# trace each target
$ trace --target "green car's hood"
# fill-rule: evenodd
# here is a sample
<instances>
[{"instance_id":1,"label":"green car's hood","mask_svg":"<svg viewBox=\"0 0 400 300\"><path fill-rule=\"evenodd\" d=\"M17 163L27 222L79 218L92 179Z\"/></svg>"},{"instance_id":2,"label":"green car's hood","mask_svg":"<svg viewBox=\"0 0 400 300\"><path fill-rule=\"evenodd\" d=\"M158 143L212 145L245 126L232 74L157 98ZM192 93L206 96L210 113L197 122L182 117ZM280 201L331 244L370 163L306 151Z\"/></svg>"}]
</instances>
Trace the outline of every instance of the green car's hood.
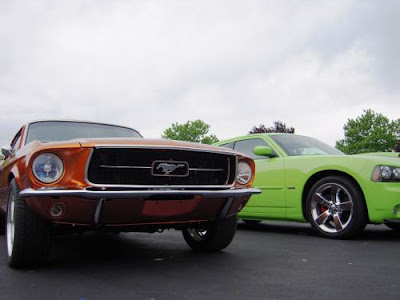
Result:
<instances>
[{"instance_id":1,"label":"green car's hood","mask_svg":"<svg viewBox=\"0 0 400 300\"><path fill-rule=\"evenodd\" d=\"M400 166L400 160L399 153L393 152L378 152L376 153L367 153L363 154L351 155L351 157L359 157L371 162L375 162L377 164L383 164L396 166Z\"/></svg>"},{"instance_id":2,"label":"green car's hood","mask_svg":"<svg viewBox=\"0 0 400 300\"><path fill-rule=\"evenodd\" d=\"M363 156L367 155L368 156L380 157L384 156L385 157L391 157L400 158L400 153L398 152L373 152L375 153L370 153L358 154Z\"/></svg>"}]
</instances>

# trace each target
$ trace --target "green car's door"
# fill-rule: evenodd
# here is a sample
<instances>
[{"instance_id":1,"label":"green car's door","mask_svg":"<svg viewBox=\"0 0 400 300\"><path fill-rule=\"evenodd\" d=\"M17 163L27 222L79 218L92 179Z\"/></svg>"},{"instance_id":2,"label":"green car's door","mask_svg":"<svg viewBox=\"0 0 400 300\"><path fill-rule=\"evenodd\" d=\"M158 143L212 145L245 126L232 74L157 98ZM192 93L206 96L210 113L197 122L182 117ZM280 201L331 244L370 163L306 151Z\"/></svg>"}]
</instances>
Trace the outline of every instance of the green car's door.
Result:
<instances>
[{"instance_id":1,"label":"green car's door","mask_svg":"<svg viewBox=\"0 0 400 300\"><path fill-rule=\"evenodd\" d=\"M245 219L270 218L274 219L285 218L286 214L286 208L285 194L286 190L285 185L285 179L284 158L275 153L273 157L258 156L253 153L253 148L256 146L267 146L271 147L271 145L261 138L249 138L234 142L233 147L235 151L241 152L251 157L255 160L256 168L256 175L253 186L262 190L262 193L257 195L253 195L244 209L240 212L239 217Z\"/></svg>"}]
</instances>

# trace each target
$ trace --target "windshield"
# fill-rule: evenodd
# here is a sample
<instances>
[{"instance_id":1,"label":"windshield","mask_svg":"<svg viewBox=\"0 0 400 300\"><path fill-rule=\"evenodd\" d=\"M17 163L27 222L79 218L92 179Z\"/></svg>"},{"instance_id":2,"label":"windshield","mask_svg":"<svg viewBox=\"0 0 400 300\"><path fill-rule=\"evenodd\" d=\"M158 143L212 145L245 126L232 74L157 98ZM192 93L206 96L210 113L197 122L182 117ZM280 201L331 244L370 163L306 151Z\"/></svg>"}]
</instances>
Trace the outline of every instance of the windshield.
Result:
<instances>
[{"instance_id":1,"label":"windshield","mask_svg":"<svg viewBox=\"0 0 400 300\"><path fill-rule=\"evenodd\" d=\"M27 144L35 140L43 142L47 142L62 141L80 138L139 138L142 136L136 131L129 128L111 125L81 122L59 121L46 121L42 122L38 122L30 124L28 130L26 141Z\"/></svg>"},{"instance_id":2,"label":"windshield","mask_svg":"<svg viewBox=\"0 0 400 300\"><path fill-rule=\"evenodd\" d=\"M285 135L276 135L270 136L285 152L289 156L305 156L318 155L344 155L344 153L313 138L302 136L295 135L291 134Z\"/></svg>"}]
</instances>

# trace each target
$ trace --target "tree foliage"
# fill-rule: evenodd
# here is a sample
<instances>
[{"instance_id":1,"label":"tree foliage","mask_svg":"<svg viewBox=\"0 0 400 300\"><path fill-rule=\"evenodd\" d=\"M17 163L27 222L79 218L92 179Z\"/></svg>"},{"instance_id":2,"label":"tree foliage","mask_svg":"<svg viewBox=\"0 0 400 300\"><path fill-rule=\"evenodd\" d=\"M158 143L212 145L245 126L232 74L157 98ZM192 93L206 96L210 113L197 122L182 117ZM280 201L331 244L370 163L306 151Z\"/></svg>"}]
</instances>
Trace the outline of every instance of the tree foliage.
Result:
<instances>
[{"instance_id":1,"label":"tree foliage","mask_svg":"<svg viewBox=\"0 0 400 300\"><path fill-rule=\"evenodd\" d=\"M183 124L174 123L168 128L163 132L162 137L163 138L186 141L203 143L204 144L212 144L219 141L217 137L213 134L207 135L211 126L199 119L194 121L188 121Z\"/></svg>"},{"instance_id":2,"label":"tree foliage","mask_svg":"<svg viewBox=\"0 0 400 300\"><path fill-rule=\"evenodd\" d=\"M400 141L399 139L394 149L395 152L400 152Z\"/></svg>"},{"instance_id":3,"label":"tree foliage","mask_svg":"<svg viewBox=\"0 0 400 300\"><path fill-rule=\"evenodd\" d=\"M261 124L257 127L258 126L253 126L252 130L249 132L250 134L259 133L290 133L294 134L295 130L293 127L286 127L286 124L280 121L275 121L274 124L274 126L267 128L266 129L265 125Z\"/></svg>"},{"instance_id":4,"label":"tree foliage","mask_svg":"<svg viewBox=\"0 0 400 300\"><path fill-rule=\"evenodd\" d=\"M374 152L382 152L391 151L395 148L400 132L400 119L391 122L387 117L370 109L364 110L364 114L354 120L350 118L344 126L344 139L340 140L336 142L336 148L347 154L352 154Z\"/></svg>"}]
</instances>

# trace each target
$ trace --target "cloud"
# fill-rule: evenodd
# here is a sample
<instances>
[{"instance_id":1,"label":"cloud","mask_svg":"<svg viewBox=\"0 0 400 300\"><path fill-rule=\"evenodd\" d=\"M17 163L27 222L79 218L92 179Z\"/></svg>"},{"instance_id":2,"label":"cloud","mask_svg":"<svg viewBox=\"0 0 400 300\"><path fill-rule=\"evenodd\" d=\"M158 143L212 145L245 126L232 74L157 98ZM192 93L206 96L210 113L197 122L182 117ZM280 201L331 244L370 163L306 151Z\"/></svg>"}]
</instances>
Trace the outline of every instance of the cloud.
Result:
<instances>
[{"instance_id":1,"label":"cloud","mask_svg":"<svg viewBox=\"0 0 400 300\"><path fill-rule=\"evenodd\" d=\"M360 115L363 109L372 108L392 118L398 118L400 111L398 103L400 70L397 66L400 41L397 33L400 4L396 1L312 1L107 1L33 1L20 2L5 0L0 4L0 98L4 112L0 120L0 140L5 144L21 125L29 120L68 118L110 122L134 127L148 137L157 137L174 122L183 122L200 118L211 125L211 131L221 138L247 133L253 126L262 123L269 127L276 119L296 128L297 133L314 136L332 144L343 135L342 128L347 119Z\"/></svg>"}]
</instances>

